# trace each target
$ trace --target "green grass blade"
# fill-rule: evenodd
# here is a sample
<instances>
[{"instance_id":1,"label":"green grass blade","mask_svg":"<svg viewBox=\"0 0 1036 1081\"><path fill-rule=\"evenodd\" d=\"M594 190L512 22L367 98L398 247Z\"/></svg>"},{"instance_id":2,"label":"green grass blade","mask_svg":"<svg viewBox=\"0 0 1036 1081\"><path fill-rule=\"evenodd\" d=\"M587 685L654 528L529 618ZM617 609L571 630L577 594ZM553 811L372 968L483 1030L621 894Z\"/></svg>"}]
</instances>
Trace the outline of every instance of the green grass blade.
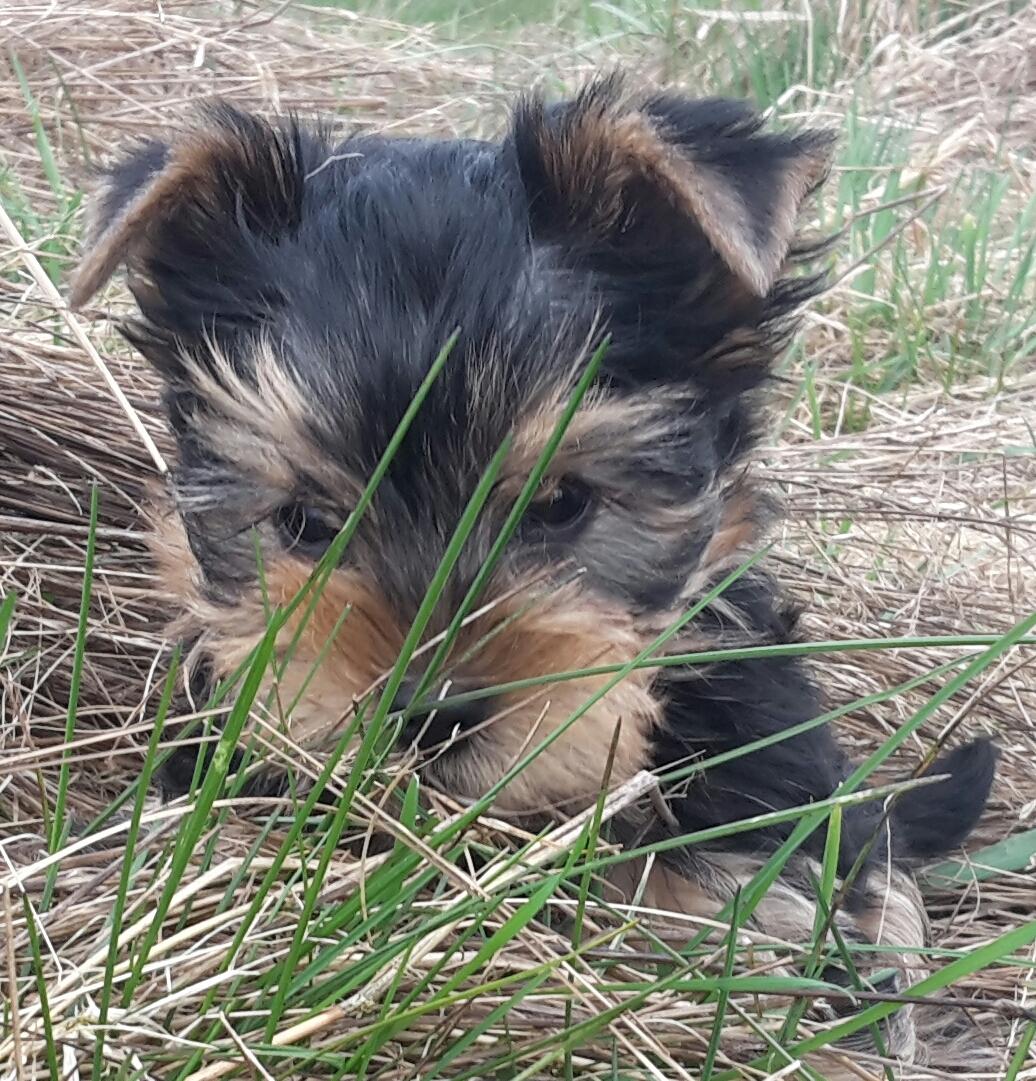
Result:
<instances>
[{"instance_id":1,"label":"green grass blade","mask_svg":"<svg viewBox=\"0 0 1036 1081\"><path fill-rule=\"evenodd\" d=\"M711 1081L720 1044L725 1026L730 994L729 989L724 987L717 995L711 1033L701 1069L700 1081ZM735 961L737 957L737 944L738 930L741 924L739 916L739 894L735 894L731 904L731 915L724 956L723 975L727 981L733 978Z\"/></svg>"},{"instance_id":2,"label":"green grass blade","mask_svg":"<svg viewBox=\"0 0 1036 1081\"><path fill-rule=\"evenodd\" d=\"M40 1014L43 1026L45 1052L51 1078L58 1078L62 1076L58 1066L59 1058L49 1003L44 963L36 921L36 915L27 896L23 895L23 907L32 958L32 969L35 979L40 1006Z\"/></svg>"},{"instance_id":3,"label":"green grass blade","mask_svg":"<svg viewBox=\"0 0 1036 1081\"><path fill-rule=\"evenodd\" d=\"M9 59L16 76L22 95L29 112L37 146L37 150L42 168L53 193L59 199L59 205L63 205L65 198L65 188L62 176L41 118L37 101L32 92L20 61L14 52L9 52Z\"/></svg>"},{"instance_id":4,"label":"green grass blade","mask_svg":"<svg viewBox=\"0 0 1036 1081\"><path fill-rule=\"evenodd\" d=\"M1018 1081L1023 1071L1032 1061L1028 1055L1036 1037L1036 1021L1029 1021L1023 1028L1007 1069L1004 1076L1004 1081Z\"/></svg>"},{"instance_id":5,"label":"green grass blade","mask_svg":"<svg viewBox=\"0 0 1036 1081\"><path fill-rule=\"evenodd\" d=\"M833 908L841 844L842 808L836 805L828 819L828 826L819 882L817 882L817 899L813 930L813 941L808 955L803 965L806 975L811 977L816 975L827 938L829 923ZM791 1004L777 1040L782 1047L786 1047L795 1039L799 1025L808 1007L804 999ZM771 1063L770 1070L779 1069L779 1064Z\"/></svg>"},{"instance_id":6,"label":"green grass blade","mask_svg":"<svg viewBox=\"0 0 1036 1081\"><path fill-rule=\"evenodd\" d=\"M53 854L62 846L69 826L64 819L70 775L71 745L74 741L76 721L85 657L92 586L93 582L99 502L98 488L95 484L91 489L90 513L79 614L67 710L63 749L49 842L49 852ZM54 864L48 875L41 906L44 911L48 908L56 882L58 865Z\"/></svg>"},{"instance_id":7,"label":"green grass blade","mask_svg":"<svg viewBox=\"0 0 1036 1081\"><path fill-rule=\"evenodd\" d=\"M529 505L537 493L543 478L571 422L596 376L608 345L607 338L595 351L572 392L537 462L531 471L480 568L455 613L415 692L415 699L425 694L449 653L465 619L482 593L506 546L512 537Z\"/></svg>"},{"instance_id":8,"label":"green grass blade","mask_svg":"<svg viewBox=\"0 0 1036 1081\"><path fill-rule=\"evenodd\" d=\"M1024 873L1033 867L1036 862L1036 829L1031 829L1008 837L1001 841L971 853L965 861L951 860L925 870L921 876L922 883L930 888L945 889L964 884L986 881L1005 873Z\"/></svg>"},{"instance_id":9,"label":"green grass blade","mask_svg":"<svg viewBox=\"0 0 1036 1081\"><path fill-rule=\"evenodd\" d=\"M366 512L420 409L446 364L459 336L459 331L452 334L434 360L404 413L361 495L339 533L316 565L310 579L284 610L284 620L289 617L308 599L306 608L285 653L281 669L288 663L296 650L300 639L311 619L322 590L333 570L337 567L355 532Z\"/></svg>"},{"instance_id":10,"label":"green grass blade","mask_svg":"<svg viewBox=\"0 0 1036 1081\"><path fill-rule=\"evenodd\" d=\"M0 603L0 654L7 647L8 636L18 599L17 595L13 590L4 595Z\"/></svg>"},{"instance_id":11,"label":"green grass blade","mask_svg":"<svg viewBox=\"0 0 1036 1081\"><path fill-rule=\"evenodd\" d=\"M739 647L646 657L633 665L633 670L694 666L743 660L814 656L819 655L904 649L990 647L1002 642L1002 635L939 636L922 638L876 639L790 643L773 645ZM544 685L615 673L626 668L624 664L614 663L571 670L563 670L493 685L489 687L443 698L441 704L454 706L483 698L533 689ZM1025 634L1012 645L1035 645L1036 639Z\"/></svg>"},{"instance_id":12,"label":"green grass blade","mask_svg":"<svg viewBox=\"0 0 1036 1081\"><path fill-rule=\"evenodd\" d=\"M130 886L137 840L150 780L153 774L158 749L170 705L172 701L179 669L180 651L178 646L173 655L147 746L124 848L121 854L122 866L113 906L109 935L109 942L102 987L99 998L95 1048L93 1059L93 1077L101 1077L104 1042L113 989L114 974L119 950L119 942Z\"/></svg>"},{"instance_id":13,"label":"green grass blade","mask_svg":"<svg viewBox=\"0 0 1036 1081\"><path fill-rule=\"evenodd\" d=\"M279 624L273 623L264 636L247 673L241 692L230 713L226 726L221 734L210 764L196 796L194 809L181 825L169 869L167 881L156 905L154 917L133 963L124 989L123 1006L129 1005L142 976L144 967L160 933L162 925L176 892L180 887L191 856L207 824L210 810L228 774L233 750L239 740L263 678L272 658Z\"/></svg>"}]
</instances>

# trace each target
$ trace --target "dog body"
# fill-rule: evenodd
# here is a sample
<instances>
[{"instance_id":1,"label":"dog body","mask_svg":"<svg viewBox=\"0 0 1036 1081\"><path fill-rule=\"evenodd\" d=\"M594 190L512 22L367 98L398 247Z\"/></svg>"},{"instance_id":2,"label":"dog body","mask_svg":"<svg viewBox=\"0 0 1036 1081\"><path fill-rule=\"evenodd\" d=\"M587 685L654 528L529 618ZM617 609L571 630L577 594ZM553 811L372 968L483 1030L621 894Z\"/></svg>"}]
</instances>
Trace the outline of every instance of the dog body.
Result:
<instances>
[{"instance_id":1,"label":"dog body","mask_svg":"<svg viewBox=\"0 0 1036 1081\"><path fill-rule=\"evenodd\" d=\"M826 175L831 140L825 133L765 134L755 113L737 102L629 95L617 79L604 79L560 107L526 99L501 143L354 137L341 142L292 122L272 124L218 105L173 141L141 146L110 172L96 201L91 244L72 291L81 304L123 263L141 314L125 333L166 379L169 418L179 446L174 507L163 517L155 549L177 611L173 626L208 679L227 677L246 659L266 629L268 607L292 600L355 507L435 358L455 332L453 347L310 614L278 679L279 701L295 703L285 722L295 743L314 753L333 745L357 703L384 684L465 509L506 435L510 442L489 496L425 632L440 635L476 580L518 494L558 427L591 353L608 338L597 376L563 433L540 488L476 600L483 615L463 623L446 660L447 676L422 669L422 652L393 706L403 717L402 739L427 754L423 776L455 798L480 798L538 741L555 741L497 794L497 810L531 817L582 809L610 782L728 753L816 718L823 706L803 662L790 656L635 669L612 687L613 677L728 578L736 579L665 643L669 654L794 641L794 623L764 572L736 573L759 548L770 510L744 466L756 436L757 397L819 278L787 273L816 250L796 234L798 209ZM934 765L948 780L902 797L886 820L873 802L847 810L839 872L846 873L875 836L868 867L837 920L849 938L923 946L924 912L900 861L958 845L981 814L992 777L992 751L975 744ZM687 833L829 798L851 767L824 724L702 771L668 795L673 819ZM660 859L642 898L647 905L712 917L736 895L793 827L770 825ZM781 938L809 940L815 913L809 898L823 838L810 838L753 918L754 925ZM675 824L641 811L619 824L630 843L671 833ZM907 1011L897 1014L894 1053L916 1054ZM515 687L532 677L588 670L579 678ZM637 891L635 867L615 878L627 899Z\"/></svg>"}]
</instances>

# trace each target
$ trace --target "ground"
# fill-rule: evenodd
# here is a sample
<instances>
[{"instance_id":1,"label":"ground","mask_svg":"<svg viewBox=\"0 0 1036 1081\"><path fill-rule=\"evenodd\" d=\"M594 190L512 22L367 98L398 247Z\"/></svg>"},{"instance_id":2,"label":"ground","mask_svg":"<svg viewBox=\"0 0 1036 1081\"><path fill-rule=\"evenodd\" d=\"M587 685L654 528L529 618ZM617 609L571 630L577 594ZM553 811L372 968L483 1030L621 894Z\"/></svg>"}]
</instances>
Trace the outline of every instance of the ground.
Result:
<instances>
[{"instance_id":1,"label":"ground","mask_svg":"<svg viewBox=\"0 0 1036 1081\"><path fill-rule=\"evenodd\" d=\"M377 854L336 843L344 828L363 841L364 815L300 825L233 798L147 815L130 829L134 859L82 845L54 860L74 834L112 827L114 802L131 808L161 704L166 662L139 519L155 466L92 357L31 274L22 243L60 286L75 254L89 169L131 136L157 132L189 102L217 91L253 107L335 115L347 126L443 134L497 132L511 95L535 82L553 91L575 86L586 72L621 64L646 81L750 96L791 124L806 117L839 131L838 163L815 224L839 235L830 290L814 305L777 386L771 430L756 466L781 488L788 513L773 557L783 582L806 605L805 627L842 729L861 752L883 746L906 722L923 721L894 759L914 767L940 735L993 734L1003 752L995 800L966 861L925 876L937 950L1002 1050L1001 1076L1036 1078L1032 1041L1036 727L1031 641L1002 638L1033 615L1036 515L1034 318L1036 14L1024 3L677 3L468 4L407 0L365 9L291 4L9 0L0 14L0 199L11 221L0 246L0 798L3 969L0 1062L4 1077L219 1077L225 1065L255 1077L729 1077L795 1072L795 1032L776 1020L767 994L789 984L718 984L701 951L662 966L625 945L622 918L587 901L588 872L561 886L552 872L597 842L596 827L535 839L492 819L430 842L427 821L404 799L393 826L397 847ZM99 358L166 455L152 377L114 335L106 316L126 311L126 294L115 286L81 320ZM774 1041L750 1073L729 1072L761 1029ZM91 527L90 484L96 480L99 511Z\"/></svg>"}]
</instances>

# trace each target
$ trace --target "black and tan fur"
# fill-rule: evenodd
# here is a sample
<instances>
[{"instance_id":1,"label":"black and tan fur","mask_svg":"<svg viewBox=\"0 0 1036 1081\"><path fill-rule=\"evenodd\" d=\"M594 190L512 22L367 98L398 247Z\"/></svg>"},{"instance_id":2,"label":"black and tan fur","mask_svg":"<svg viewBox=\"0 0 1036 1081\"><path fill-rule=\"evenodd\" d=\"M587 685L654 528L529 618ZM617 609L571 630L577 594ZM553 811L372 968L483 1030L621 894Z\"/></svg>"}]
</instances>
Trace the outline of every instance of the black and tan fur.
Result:
<instances>
[{"instance_id":1,"label":"black and tan fur","mask_svg":"<svg viewBox=\"0 0 1036 1081\"><path fill-rule=\"evenodd\" d=\"M759 117L740 102L631 94L613 77L554 107L527 97L500 143L354 137L342 142L292 121L270 123L217 104L172 140L139 146L109 173L96 202L91 241L72 288L81 305L123 264L140 312L125 333L166 379L169 418L180 447L173 503L162 513L155 544L179 635L211 676L224 677L246 658L267 625L255 549L257 537L270 601L293 598L355 503L434 358L455 328L459 339L324 593L281 680L279 702L292 701L330 637L332 645L287 723L293 740L311 752L331 747L354 706L391 669L435 567L473 489L506 432L514 441L498 482L453 574L428 635L444 629L553 429L588 356L606 334L611 341L598 376L555 454L547 481L480 599L487 612L465 628L454 648L450 687L475 690L552 672L626 663L759 546L770 513L744 464L755 437L757 397L819 278L789 270L817 250L796 232L800 207L826 176L832 140L825 132L764 133ZM611 781L738 747L819 715L820 694L798 658L639 670L618 685L498 796L497 810L523 815L558 815L584 807L599 791L615 726L620 729ZM870 868L838 920L847 938L910 947L924 944L926 918L903 861L959 845L980 816L991 780L993 753L982 743L958 750L933 768L949 779L903 798L883 824L881 806L855 807L844 821L843 873L877 831ZM462 799L483 795L527 749L554 731L608 678L601 675L432 711L430 702L400 701L427 759L425 780ZM717 767L670 796L670 808L683 833L826 798L850 769L826 726ZM744 833L718 847L685 849L656 864L643 904L714 916L788 832L774 828ZM793 622L764 573L743 576L668 646L673 651L792 640ZM754 917L754 926L781 940L809 940L818 839L793 863ZM889 1027L890 1051L908 1061L941 1049L920 1047L908 1010ZM644 810L621 826L628 836L661 836L672 827ZM904 953L901 983L916 979L920 963ZM614 884L629 897L638 871L629 867Z\"/></svg>"}]
</instances>

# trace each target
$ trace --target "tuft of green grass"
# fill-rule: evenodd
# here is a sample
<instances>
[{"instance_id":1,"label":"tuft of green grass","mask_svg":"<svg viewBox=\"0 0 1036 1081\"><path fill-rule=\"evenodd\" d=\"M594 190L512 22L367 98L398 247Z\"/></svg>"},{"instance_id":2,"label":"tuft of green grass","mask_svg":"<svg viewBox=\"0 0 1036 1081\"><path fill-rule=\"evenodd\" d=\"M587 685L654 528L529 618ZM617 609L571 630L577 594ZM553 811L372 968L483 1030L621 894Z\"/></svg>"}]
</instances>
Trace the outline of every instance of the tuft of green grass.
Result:
<instances>
[{"instance_id":1,"label":"tuft of green grass","mask_svg":"<svg viewBox=\"0 0 1036 1081\"><path fill-rule=\"evenodd\" d=\"M406 818L422 849L400 843L386 861L366 876L360 894L329 909L321 900L331 861L354 811L354 799L366 791L381 768L374 751L388 720L393 687L390 679L373 706L360 709L346 733L350 738L366 728L333 814L316 823L309 821L319 789L312 790L260 884L222 965L244 971L258 959L248 942L262 911L285 911L274 895L283 862L308 832L307 852L318 856L299 896L301 907L288 950L269 964L258 985L267 1005L260 1017L236 1023L253 1052L272 1065L287 1053L274 1042L288 1017L314 1017L357 999L378 1012L358 1032L337 1042L342 1076L364 1076L378 1052L417 1018L440 1014L470 999L499 951L528 933L550 905L571 891L583 913L592 876L621 860L659 854L672 847L722 840L749 826L801 821L796 844L828 819L828 854L819 888L820 912L831 909L840 808L859 799L881 798L897 787L853 795L852 784L831 800L610 855L596 853L603 805L600 801L584 838L550 857L561 865L529 876L501 891L486 877L487 893L460 897L432 915L414 906L418 898L442 889L444 869L454 867L469 847L462 833L488 805L488 797L448 826L422 817L413 784ZM118 978L123 1008L131 1007L176 895L183 887L207 829L212 807L229 780L230 756L275 659L275 638L287 625L285 611L274 611L269 630L244 671L210 765L172 844L164 883L148 927L125 961L117 963L118 935L110 940L102 997L103 1019ZM498 1056L492 1067L531 1076L555 1062L566 1061L583 1042L597 1037L610 1022L668 987L729 1003L731 996L822 990L828 985L806 974L796 978L735 975L736 932L796 846L795 842L775 859L734 908L723 975L716 977L699 971L695 940L672 970L659 981L627 988L622 1002L592 1019L573 1023L563 1038L520 1044ZM408 641L412 653L446 588L453 567L482 508L507 449L505 441L476 490L442 559ZM473 954L448 976L438 967L404 995L400 981L408 963L427 940L466 925L447 950L446 959L470 941ZM694 606L634 661L611 672L609 681L567 723L575 723L596 700L640 664L656 661L666 642L697 614L703 603ZM557 967L536 971L513 987L489 1016L498 1020L535 990L538 995L557 977ZM185 1078L202 1063L237 1053L214 1024L204 1039L209 1052L187 1054L174 1076ZM987 648L965 668L970 679L1032 629L1028 623ZM438 1069L460 1057L473 1042L469 1034L442 1046ZM118 914L122 914L130 877L146 868L128 858L120 876ZM374 945L365 962L344 965L339 961L362 941ZM319 780L326 783L343 761L348 741L344 739ZM232 997L220 1003L223 1016L239 1013L247 1000ZM234 997L246 989L240 975L224 988ZM923 710L900 734L900 743L929 713ZM546 746L546 741L514 766L512 777ZM220 1002L219 983L207 992L208 1010ZM101 1036L94 1049L95 1067L106 1062ZM879 754L854 781L861 782L882 759ZM158 746L153 735L145 775L150 771ZM143 786L138 787L133 822L138 825ZM315 1061L326 1056L298 1052L295 1061ZM713 591L717 595L738 576L737 572ZM573 957L581 950L578 932L573 942ZM368 1000L371 985L384 989ZM180 1056L167 1050L169 1065ZM420 852L436 854L430 864ZM302 606L301 595L288 610Z\"/></svg>"}]
</instances>

